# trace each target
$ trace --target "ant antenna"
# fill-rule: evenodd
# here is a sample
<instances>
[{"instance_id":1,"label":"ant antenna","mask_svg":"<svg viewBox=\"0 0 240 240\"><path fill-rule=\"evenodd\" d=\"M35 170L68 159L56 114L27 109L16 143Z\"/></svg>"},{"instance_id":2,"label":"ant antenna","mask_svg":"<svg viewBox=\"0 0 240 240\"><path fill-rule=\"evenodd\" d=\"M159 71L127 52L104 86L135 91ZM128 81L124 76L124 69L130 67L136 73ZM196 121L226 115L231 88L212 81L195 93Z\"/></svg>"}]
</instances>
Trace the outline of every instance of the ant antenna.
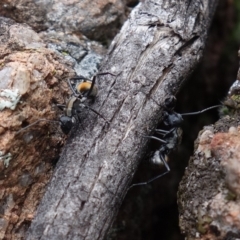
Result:
<instances>
[{"instance_id":1,"label":"ant antenna","mask_svg":"<svg viewBox=\"0 0 240 240\"><path fill-rule=\"evenodd\" d=\"M42 119L40 119L30 124L25 127L22 128L16 132L16 135L30 127L31 127L36 124L42 121L51 122L60 123L60 121L54 120Z\"/></svg>"},{"instance_id":2,"label":"ant antenna","mask_svg":"<svg viewBox=\"0 0 240 240\"><path fill-rule=\"evenodd\" d=\"M96 76L98 75L95 75L92 80L92 83L90 88L87 94L87 99L89 97L93 90L94 84L95 86ZM102 75L103 75L103 74L102 73Z\"/></svg>"},{"instance_id":3,"label":"ant antenna","mask_svg":"<svg viewBox=\"0 0 240 240\"><path fill-rule=\"evenodd\" d=\"M75 97L79 97L79 93L78 95L77 93L74 89L70 81L71 80L84 79L83 77L75 77L67 80L68 82L68 84Z\"/></svg>"},{"instance_id":4,"label":"ant antenna","mask_svg":"<svg viewBox=\"0 0 240 240\"><path fill-rule=\"evenodd\" d=\"M181 114L182 116L193 115L197 115L212 109L217 108L223 106L221 105L214 105L216 106L212 106L208 108L204 109L200 111L188 113L185 113Z\"/></svg>"}]
</instances>

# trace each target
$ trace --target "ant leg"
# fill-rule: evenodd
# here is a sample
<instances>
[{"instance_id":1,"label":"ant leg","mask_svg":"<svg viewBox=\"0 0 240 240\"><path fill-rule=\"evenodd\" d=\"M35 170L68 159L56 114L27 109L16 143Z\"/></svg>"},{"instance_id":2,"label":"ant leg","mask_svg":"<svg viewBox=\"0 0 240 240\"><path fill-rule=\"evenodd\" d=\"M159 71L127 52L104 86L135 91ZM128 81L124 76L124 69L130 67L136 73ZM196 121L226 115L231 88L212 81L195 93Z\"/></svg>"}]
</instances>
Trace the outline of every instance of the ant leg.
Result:
<instances>
[{"instance_id":1,"label":"ant leg","mask_svg":"<svg viewBox=\"0 0 240 240\"><path fill-rule=\"evenodd\" d=\"M106 119L104 116L97 111L90 107L86 105L82 104L83 107L88 109L89 110L90 110L103 119L109 124L111 123L107 120Z\"/></svg>"},{"instance_id":2,"label":"ant leg","mask_svg":"<svg viewBox=\"0 0 240 240\"><path fill-rule=\"evenodd\" d=\"M99 73L94 76L108 75L107 74L114 76L117 76L118 74L117 75L109 72L102 72L104 73Z\"/></svg>"},{"instance_id":3,"label":"ant leg","mask_svg":"<svg viewBox=\"0 0 240 240\"><path fill-rule=\"evenodd\" d=\"M56 123L60 123L60 121L54 120L42 119L40 119L36 121L31 124L30 124L27 126L23 128L16 132L16 135L30 127L31 127L36 124L42 121L52 122Z\"/></svg>"},{"instance_id":4,"label":"ant leg","mask_svg":"<svg viewBox=\"0 0 240 240\"><path fill-rule=\"evenodd\" d=\"M76 123L81 125L81 126L84 131L84 127L81 120L80 116L77 114L74 116L73 117L75 120L75 125Z\"/></svg>"},{"instance_id":5,"label":"ant leg","mask_svg":"<svg viewBox=\"0 0 240 240\"><path fill-rule=\"evenodd\" d=\"M153 139L158 141L162 143L166 143L164 144L168 143L166 141L154 136L142 136L145 138Z\"/></svg>"},{"instance_id":6,"label":"ant leg","mask_svg":"<svg viewBox=\"0 0 240 240\"><path fill-rule=\"evenodd\" d=\"M57 107L62 111L64 111L64 108L66 108L66 105L60 104L56 104Z\"/></svg>"},{"instance_id":7,"label":"ant leg","mask_svg":"<svg viewBox=\"0 0 240 240\"><path fill-rule=\"evenodd\" d=\"M101 114L92 108L88 106L89 109L99 116L103 119L105 120L105 123L106 121L109 125L111 123Z\"/></svg>"},{"instance_id":8,"label":"ant leg","mask_svg":"<svg viewBox=\"0 0 240 240\"><path fill-rule=\"evenodd\" d=\"M156 129L155 128L155 132L159 133L160 134L167 134L169 131L168 130Z\"/></svg>"},{"instance_id":9,"label":"ant leg","mask_svg":"<svg viewBox=\"0 0 240 240\"><path fill-rule=\"evenodd\" d=\"M70 79L66 80L68 81L68 85L72 91L75 98L76 96L76 98L79 97L79 93L78 95L77 93L74 89L70 81ZM71 79L73 79L72 77ZM76 79L77 79L77 78L76 77Z\"/></svg>"},{"instance_id":10,"label":"ant leg","mask_svg":"<svg viewBox=\"0 0 240 240\"><path fill-rule=\"evenodd\" d=\"M170 134L175 130L176 130L175 126L174 128L172 128L169 130L155 129L155 132L158 134L163 135L163 137L164 137L169 134Z\"/></svg>"},{"instance_id":11,"label":"ant leg","mask_svg":"<svg viewBox=\"0 0 240 240\"><path fill-rule=\"evenodd\" d=\"M184 113L180 115L182 116L193 115L197 115L212 109L221 107L223 105L216 105L202 110L200 111L189 113Z\"/></svg>"},{"instance_id":12,"label":"ant leg","mask_svg":"<svg viewBox=\"0 0 240 240\"><path fill-rule=\"evenodd\" d=\"M171 130L165 130L159 129L155 129L155 132L160 135L164 138Z\"/></svg>"},{"instance_id":13,"label":"ant leg","mask_svg":"<svg viewBox=\"0 0 240 240\"><path fill-rule=\"evenodd\" d=\"M81 80L81 79L85 80L86 78L84 76L78 75L80 76L77 76L69 79L72 80Z\"/></svg>"},{"instance_id":14,"label":"ant leg","mask_svg":"<svg viewBox=\"0 0 240 240\"><path fill-rule=\"evenodd\" d=\"M149 180L148 181L139 183L133 184L128 188L128 191L132 188L136 186L139 186L146 185L158 179L159 178L160 178L170 172L170 168L164 157L165 156L160 153L159 154L160 158L164 165L166 169L167 170L163 173L154 177L155 178L152 178Z\"/></svg>"},{"instance_id":15,"label":"ant leg","mask_svg":"<svg viewBox=\"0 0 240 240\"><path fill-rule=\"evenodd\" d=\"M89 97L92 92L93 88L95 84L96 78L97 75L95 75L94 77L93 75L92 83L90 88L87 94L87 99Z\"/></svg>"}]
</instances>

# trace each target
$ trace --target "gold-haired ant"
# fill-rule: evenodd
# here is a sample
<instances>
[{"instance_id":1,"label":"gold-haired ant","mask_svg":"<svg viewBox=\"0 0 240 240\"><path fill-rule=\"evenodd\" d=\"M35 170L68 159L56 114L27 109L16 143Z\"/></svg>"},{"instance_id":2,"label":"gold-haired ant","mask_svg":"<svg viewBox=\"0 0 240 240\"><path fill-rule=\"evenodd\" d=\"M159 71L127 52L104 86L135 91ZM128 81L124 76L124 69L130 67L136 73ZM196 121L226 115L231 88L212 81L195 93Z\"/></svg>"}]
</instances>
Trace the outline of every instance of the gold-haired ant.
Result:
<instances>
[{"instance_id":1,"label":"gold-haired ant","mask_svg":"<svg viewBox=\"0 0 240 240\"><path fill-rule=\"evenodd\" d=\"M68 134L74 125L80 121L79 113L80 114L83 108L87 108L102 118L107 122L109 122L101 114L89 106L83 103L88 99L94 101L98 93L98 89L95 83L96 81L96 77L101 75L105 75L109 74L113 76L117 75L107 72L99 73L93 76L92 80L86 78L82 76L77 76L68 80L68 84L73 94L72 95L65 104L57 104L57 106L65 113L57 120L40 119L16 132L18 134L28 128L42 121L55 122L60 123L60 126L64 134ZM76 80L80 80L79 82L75 84Z\"/></svg>"}]
</instances>

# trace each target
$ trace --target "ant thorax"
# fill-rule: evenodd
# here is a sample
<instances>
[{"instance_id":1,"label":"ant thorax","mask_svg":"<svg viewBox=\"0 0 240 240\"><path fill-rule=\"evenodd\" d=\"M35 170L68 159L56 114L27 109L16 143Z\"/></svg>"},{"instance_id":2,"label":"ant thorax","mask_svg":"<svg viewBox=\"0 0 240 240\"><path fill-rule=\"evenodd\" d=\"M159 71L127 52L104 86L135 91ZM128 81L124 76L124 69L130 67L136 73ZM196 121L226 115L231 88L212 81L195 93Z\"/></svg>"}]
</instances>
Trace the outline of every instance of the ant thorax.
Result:
<instances>
[{"instance_id":1,"label":"ant thorax","mask_svg":"<svg viewBox=\"0 0 240 240\"><path fill-rule=\"evenodd\" d=\"M174 128L169 131L164 137L164 140L167 142L165 146L162 146L162 152L167 155L172 151L176 149L181 143L182 139L182 134L183 132L181 128L179 126L178 128ZM161 148L160 149L161 151Z\"/></svg>"},{"instance_id":2,"label":"ant thorax","mask_svg":"<svg viewBox=\"0 0 240 240\"><path fill-rule=\"evenodd\" d=\"M172 128L173 127L179 127L183 121L182 115L172 110L173 111L167 111L163 112L163 122L165 126L168 126Z\"/></svg>"}]
</instances>

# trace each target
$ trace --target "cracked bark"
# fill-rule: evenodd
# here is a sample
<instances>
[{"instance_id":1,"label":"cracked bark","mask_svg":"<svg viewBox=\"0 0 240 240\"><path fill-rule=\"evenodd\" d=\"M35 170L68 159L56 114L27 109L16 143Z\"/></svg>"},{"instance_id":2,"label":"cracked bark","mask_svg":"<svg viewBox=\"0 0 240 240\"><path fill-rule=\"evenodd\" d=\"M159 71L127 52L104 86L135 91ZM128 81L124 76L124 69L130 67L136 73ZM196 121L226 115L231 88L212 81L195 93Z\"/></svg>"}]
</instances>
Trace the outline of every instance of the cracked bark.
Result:
<instances>
[{"instance_id":1,"label":"cracked bark","mask_svg":"<svg viewBox=\"0 0 240 240\"><path fill-rule=\"evenodd\" d=\"M56 168L55 172L28 233L28 239L103 239L112 222L125 195L133 175L137 168L138 164L146 149L147 140L140 136L152 134L154 129L161 120L161 113L164 100L171 95L175 95L183 82L192 71L201 58L208 30L216 5L218 1L175 1L143 1L133 10L128 20L123 26L121 31L112 42L108 53L102 66L101 72L110 72L118 75L114 77L110 75L98 77L97 83L99 87L99 96L95 104L91 106L102 114L110 121L109 125L92 113L82 114L82 121L80 127L73 130Z\"/></svg>"}]
</instances>

